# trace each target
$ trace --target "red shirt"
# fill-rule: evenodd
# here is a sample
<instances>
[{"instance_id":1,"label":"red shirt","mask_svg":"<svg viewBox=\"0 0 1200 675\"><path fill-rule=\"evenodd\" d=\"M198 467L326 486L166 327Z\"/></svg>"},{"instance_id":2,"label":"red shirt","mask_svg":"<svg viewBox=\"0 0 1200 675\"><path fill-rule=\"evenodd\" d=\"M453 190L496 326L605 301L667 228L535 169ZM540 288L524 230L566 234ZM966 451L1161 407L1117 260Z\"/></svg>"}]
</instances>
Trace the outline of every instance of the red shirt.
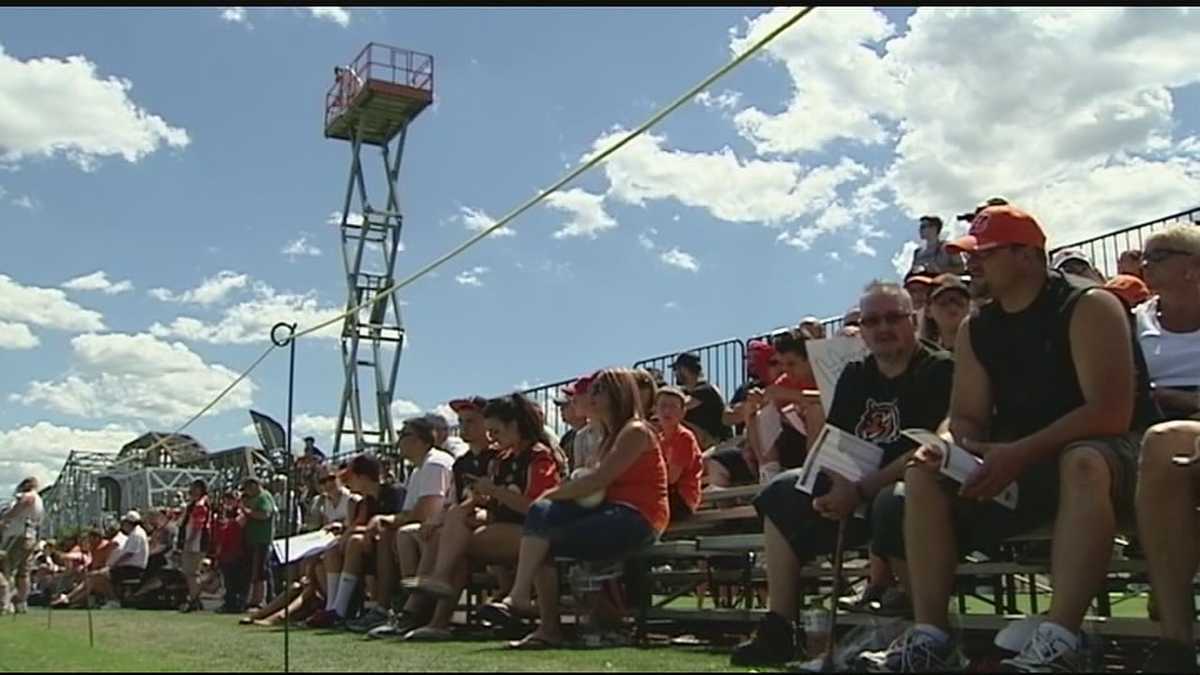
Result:
<instances>
[{"instance_id":1,"label":"red shirt","mask_svg":"<svg viewBox=\"0 0 1200 675\"><path fill-rule=\"evenodd\" d=\"M695 435L688 429L680 425L673 434L661 433L659 439L668 470L668 479L674 469L682 470L679 477L671 486L688 507L695 513L701 499L701 484L702 468L701 451Z\"/></svg>"},{"instance_id":2,"label":"red shirt","mask_svg":"<svg viewBox=\"0 0 1200 675\"><path fill-rule=\"evenodd\" d=\"M212 537L216 551L216 556L220 562L227 563L239 559L242 555L242 526L233 518L220 518L213 523Z\"/></svg>"},{"instance_id":3,"label":"red shirt","mask_svg":"<svg viewBox=\"0 0 1200 675\"><path fill-rule=\"evenodd\" d=\"M654 446L648 449L624 472L609 485L606 492L605 501L625 505L638 511L657 534L661 534L669 523L668 476L663 454L655 442Z\"/></svg>"}]
</instances>

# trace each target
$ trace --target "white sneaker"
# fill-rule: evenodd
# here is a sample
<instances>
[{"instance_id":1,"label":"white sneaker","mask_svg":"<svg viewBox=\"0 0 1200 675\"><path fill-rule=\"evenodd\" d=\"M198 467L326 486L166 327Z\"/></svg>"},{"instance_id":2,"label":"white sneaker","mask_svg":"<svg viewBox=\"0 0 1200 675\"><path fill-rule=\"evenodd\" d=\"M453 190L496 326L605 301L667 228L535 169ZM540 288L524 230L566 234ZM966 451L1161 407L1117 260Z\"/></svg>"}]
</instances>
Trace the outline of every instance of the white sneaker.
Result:
<instances>
[{"instance_id":1,"label":"white sneaker","mask_svg":"<svg viewBox=\"0 0 1200 675\"><path fill-rule=\"evenodd\" d=\"M1082 638L1073 645L1056 631L1054 626L1042 623L1018 655L1002 661L1003 665L1019 672L1058 672L1065 673L1086 672L1089 668L1088 657Z\"/></svg>"}]
</instances>

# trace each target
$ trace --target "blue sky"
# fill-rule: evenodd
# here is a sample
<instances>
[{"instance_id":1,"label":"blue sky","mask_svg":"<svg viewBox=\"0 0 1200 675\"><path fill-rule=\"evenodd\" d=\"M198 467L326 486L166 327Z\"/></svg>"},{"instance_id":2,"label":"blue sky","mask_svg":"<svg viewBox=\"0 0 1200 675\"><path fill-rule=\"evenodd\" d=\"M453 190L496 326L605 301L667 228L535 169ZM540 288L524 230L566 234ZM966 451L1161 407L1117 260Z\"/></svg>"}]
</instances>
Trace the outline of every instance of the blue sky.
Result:
<instances>
[{"instance_id":1,"label":"blue sky","mask_svg":"<svg viewBox=\"0 0 1200 675\"><path fill-rule=\"evenodd\" d=\"M371 39L435 55L436 101L412 126L401 179L405 250L397 263L400 277L471 235L469 225L500 216L708 74L792 11L754 9L197 9L155 10L0 10L0 326L0 489L29 472L52 476L70 447L107 449L145 429L172 429L257 356L275 319L311 322L343 307L345 293L337 230L327 220L342 202L350 148L321 134L321 105L333 71ZM895 275L921 212L952 216L993 194L1009 196L1036 213L1059 243L1193 206L1200 183L1196 70L1177 46L1200 34L1200 15L1187 9L1076 12L820 9L755 58L554 199L513 222L514 236L490 238L402 293L410 341L400 369L399 410L429 409L464 393L493 394L659 353L775 327L807 315L839 315L871 277ZM212 449L248 443L246 407L283 416L287 361L280 352L191 432ZM299 345L297 410L325 447L342 386L337 340L319 337Z\"/></svg>"}]
</instances>

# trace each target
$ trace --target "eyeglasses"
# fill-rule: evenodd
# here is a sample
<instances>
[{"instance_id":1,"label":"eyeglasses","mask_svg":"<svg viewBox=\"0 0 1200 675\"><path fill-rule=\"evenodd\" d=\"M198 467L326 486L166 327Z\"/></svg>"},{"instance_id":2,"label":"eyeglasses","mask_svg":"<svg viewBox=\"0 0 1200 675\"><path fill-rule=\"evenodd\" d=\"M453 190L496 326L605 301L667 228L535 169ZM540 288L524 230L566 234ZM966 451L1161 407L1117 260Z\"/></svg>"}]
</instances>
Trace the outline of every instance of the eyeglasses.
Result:
<instances>
[{"instance_id":1,"label":"eyeglasses","mask_svg":"<svg viewBox=\"0 0 1200 675\"><path fill-rule=\"evenodd\" d=\"M1147 263L1158 263L1166 260L1173 256L1193 257L1196 253L1177 249L1165 248L1156 248L1143 253L1142 260Z\"/></svg>"},{"instance_id":2,"label":"eyeglasses","mask_svg":"<svg viewBox=\"0 0 1200 675\"><path fill-rule=\"evenodd\" d=\"M908 320L912 317L913 313L909 312L889 312L882 315L865 315L861 317L861 327L872 329L878 326L883 322L890 326L899 324L904 321Z\"/></svg>"}]
</instances>

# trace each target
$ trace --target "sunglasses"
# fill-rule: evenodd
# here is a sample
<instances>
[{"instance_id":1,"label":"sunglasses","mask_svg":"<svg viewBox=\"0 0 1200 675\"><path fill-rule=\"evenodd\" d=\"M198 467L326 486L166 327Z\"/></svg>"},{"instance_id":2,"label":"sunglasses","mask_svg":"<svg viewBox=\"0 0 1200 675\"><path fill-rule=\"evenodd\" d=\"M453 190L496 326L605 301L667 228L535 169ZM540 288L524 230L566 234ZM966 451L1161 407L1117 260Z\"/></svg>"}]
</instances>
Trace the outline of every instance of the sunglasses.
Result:
<instances>
[{"instance_id":1,"label":"sunglasses","mask_svg":"<svg viewBox=\"0 0 1200 675\"><path fill-rule=\"evenodd\" d=\"M1176 249L1166 248L1154 248L1156 249L1144 252L1142 256L1142 260L1147 263L1155 263L1162 262L1173 256L1191 257L1195 255L1193 252Z\"/></svg>"},{"instance_id":2,"label":"sunglasses","mask_svg":"<svg viewBox=\"0 0 1200 675\"><path fill-rule=\"evenodd\" d=\"M912 312L889 312L881 315L864 315L861 319L861 326L867 328L874 328L878 326L882 323L886 323L889 326L897 325L912 317Z\"/></svg>"}]
</instances>

